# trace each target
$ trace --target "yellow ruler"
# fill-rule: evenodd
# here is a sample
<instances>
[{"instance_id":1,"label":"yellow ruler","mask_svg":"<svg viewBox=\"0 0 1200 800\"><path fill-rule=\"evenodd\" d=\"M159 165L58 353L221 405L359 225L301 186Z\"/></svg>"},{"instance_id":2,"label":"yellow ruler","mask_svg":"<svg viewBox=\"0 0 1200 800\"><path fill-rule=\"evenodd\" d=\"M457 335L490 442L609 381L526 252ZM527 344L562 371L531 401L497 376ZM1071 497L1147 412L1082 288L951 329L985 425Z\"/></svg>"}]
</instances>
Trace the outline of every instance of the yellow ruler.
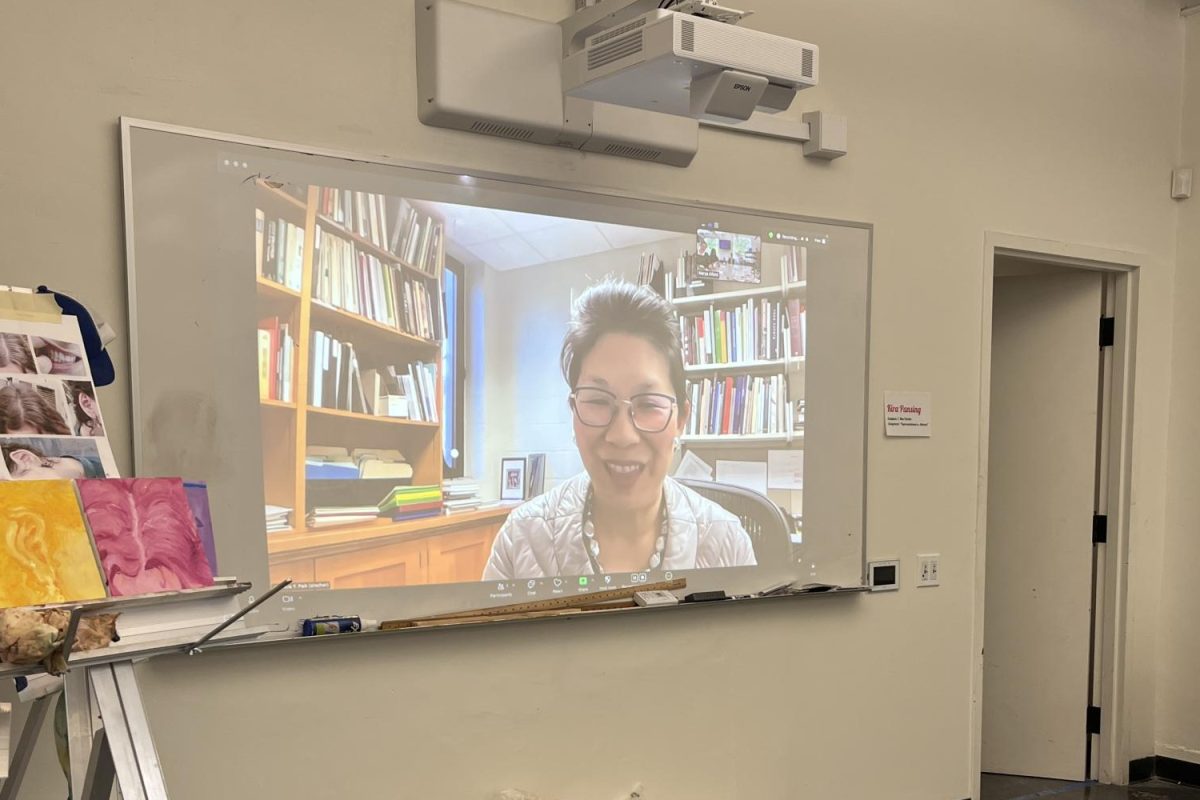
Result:
<instances>
[{"instance_id":1,"label":"yellow ruler","mask_svg":"<svg viewBox=\"0 0 1200 800\"><path fill-rule=\"evenodd\" d=\"M686 579L678 578L672 580L613 589L483 608L404 620L381 621L380 630L387 630L424 626L440 623L450 624L454 621L479 621L510 616L560 613L566 611L585 611L590 607L623 600L631 600L636 593L646 591L670 591L686 588Z\"/></svg>"}]
</instances>

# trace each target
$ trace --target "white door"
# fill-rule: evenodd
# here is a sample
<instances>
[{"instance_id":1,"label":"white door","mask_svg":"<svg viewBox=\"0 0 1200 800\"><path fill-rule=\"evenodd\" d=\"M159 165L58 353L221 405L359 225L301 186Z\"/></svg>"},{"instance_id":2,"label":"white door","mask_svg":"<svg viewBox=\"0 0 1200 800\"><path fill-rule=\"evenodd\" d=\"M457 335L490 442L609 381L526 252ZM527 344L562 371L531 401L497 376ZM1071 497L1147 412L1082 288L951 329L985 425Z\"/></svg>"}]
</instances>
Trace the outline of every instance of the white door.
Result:
<instances>
[{"instance_id":1,"label":"white door","mask_svg":"<svg viewBox=\"0 0 1200 800\"><path fill-rule=\"evenodd\" d=\"M983 704L982 771L1072 780L1085 778L1092 580L1092 518L1095 505L1099 363L1098 329L1102 308L1101 275L1081 270L1065 270L1037 276L997 277L994 290L988 489Z\"/></svg>"}]
</instances>

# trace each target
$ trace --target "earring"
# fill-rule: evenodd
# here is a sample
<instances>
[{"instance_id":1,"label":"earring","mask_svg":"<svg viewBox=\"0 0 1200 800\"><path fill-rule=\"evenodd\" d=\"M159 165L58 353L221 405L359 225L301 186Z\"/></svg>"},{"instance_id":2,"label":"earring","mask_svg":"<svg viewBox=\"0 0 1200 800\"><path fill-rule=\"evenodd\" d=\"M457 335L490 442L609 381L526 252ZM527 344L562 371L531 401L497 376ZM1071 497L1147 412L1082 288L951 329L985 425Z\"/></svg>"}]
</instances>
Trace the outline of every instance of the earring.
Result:
<instances>
[{"instance_id":1,"label":"earring","mask_svg":"<svg viewBox=\"0 0 1200 800\"><path fill-rule=\"evenodd\" d=\"M677 451L681 450L681 441L680 437L676 436L673 440L673 450Z\"/></svg>"}]
</instances>

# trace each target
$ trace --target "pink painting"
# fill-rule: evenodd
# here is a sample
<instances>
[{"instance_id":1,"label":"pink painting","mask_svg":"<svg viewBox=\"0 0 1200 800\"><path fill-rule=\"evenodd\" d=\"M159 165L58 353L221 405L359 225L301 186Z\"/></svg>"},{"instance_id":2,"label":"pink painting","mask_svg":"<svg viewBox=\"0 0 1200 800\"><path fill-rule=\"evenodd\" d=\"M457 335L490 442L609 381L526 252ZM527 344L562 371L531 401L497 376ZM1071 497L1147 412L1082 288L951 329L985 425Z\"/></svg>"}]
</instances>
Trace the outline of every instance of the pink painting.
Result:
<instances>
[{"instance_id":1,"label":"pink painting","mask_svg":"<svg viewBox=\"0 0 1200 800\"><path fill-rule=\"evenodd\" d=\"M85 515L89 524L111 596L123 596L211 586L213 575L181 481L177 478L149 478L145 479L94 479L77 481Z\"/></svg>"}]
</instances>

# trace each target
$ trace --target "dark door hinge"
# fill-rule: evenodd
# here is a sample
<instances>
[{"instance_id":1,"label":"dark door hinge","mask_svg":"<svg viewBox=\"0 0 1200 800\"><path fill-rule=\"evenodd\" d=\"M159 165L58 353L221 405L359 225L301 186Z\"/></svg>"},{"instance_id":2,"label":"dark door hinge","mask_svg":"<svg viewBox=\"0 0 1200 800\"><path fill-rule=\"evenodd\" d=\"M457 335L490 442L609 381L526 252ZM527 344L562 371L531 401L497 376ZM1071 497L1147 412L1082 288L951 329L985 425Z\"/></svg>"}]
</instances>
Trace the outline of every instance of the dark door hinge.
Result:
<instances>
[{"instance_id":1,"label":"dark door hinge","mask_svg":"<svg viewBox=\"0 0 1200 800\"><path fill-rule=\"evenodd\" d=\"M1115 317L1101 317L1099 331L1099 345L1101 348L1114 346L1115 338Z\"/></svg>"},{"instance_id":2,"label":"dark door hinge","mask_svg":"<svg viewBox=\"0 0 1200 800\"><path fill-rule=\"evenodd\" d=\"M1094 514L1093 518L1092 531L1092 540L1094 544L1107 543L1107 515Z\"/></svg>"},{"instance_id":3,"label":"dark door hinge","mask_svg":"<svg viewBox=\"0 0 1200 800\"><path fill-rule=\"evenodd\" d=\"M1088 734L1100 734L1101 730L1101 708L1096 706L1089 706L1087 709L1087 730Z\"/></svg>"}]
</instances>

